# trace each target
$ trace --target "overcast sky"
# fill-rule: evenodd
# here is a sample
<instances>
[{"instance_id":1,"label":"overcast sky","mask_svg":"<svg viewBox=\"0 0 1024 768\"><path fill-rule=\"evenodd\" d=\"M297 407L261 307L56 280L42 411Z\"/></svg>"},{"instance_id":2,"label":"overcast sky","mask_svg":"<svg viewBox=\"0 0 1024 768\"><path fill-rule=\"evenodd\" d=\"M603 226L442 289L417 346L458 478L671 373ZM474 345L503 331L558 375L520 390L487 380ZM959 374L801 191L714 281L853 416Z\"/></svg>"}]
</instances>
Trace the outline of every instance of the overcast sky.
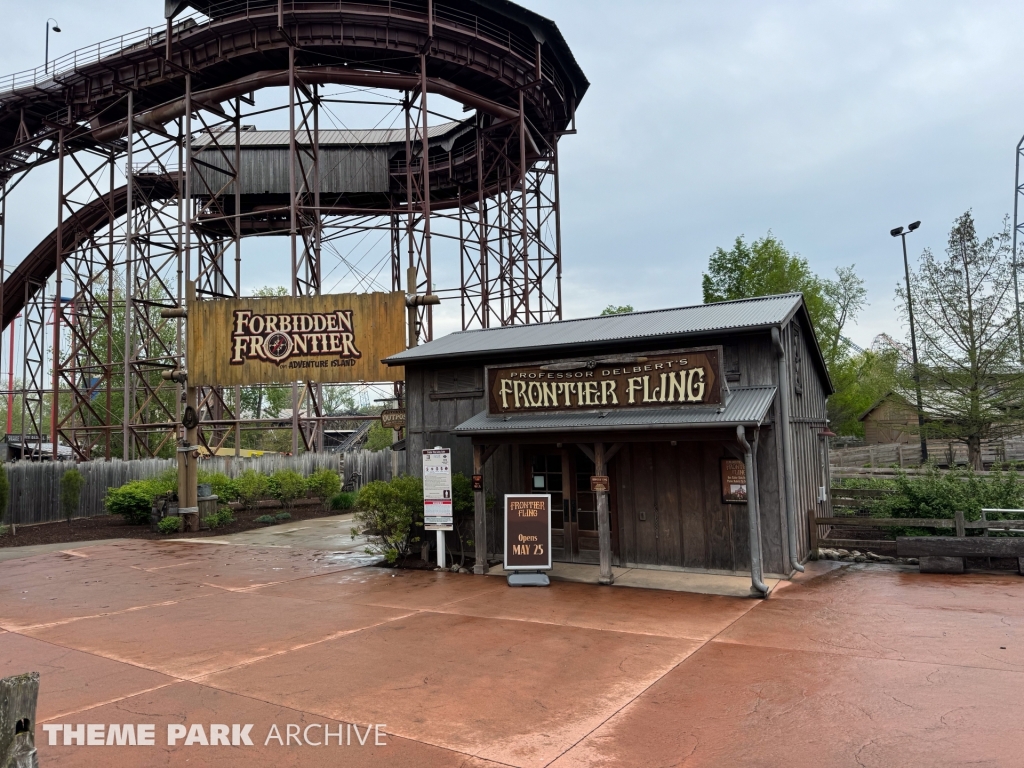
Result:
<instances>
[{"instance_id":1,"label":"overcast sky","mask_svg":"<svg viewBox=\"0 0 1024 768\"><path fill-rule=\"evenodd\" d=\"M941 251L952 219L972 207L982 234L996 230L1013 205L1014 148L1024 130L1024 101L1019 98L1024 4L1007 2L677 2L589 0L527 0L526 6L556 21L592 84L578 112L578 135L563 138L560 151L566 316L595 314L611 302L647 309L701 302L700 277L711 252L742 234L753 240L770 230L823 276L853 262L866 281L871 305L849 337L865 347L878 332L905 335L894 310L893 289L902 272L901 251L888 229L920 218L923 227L908 240L914 259L925 245ZM42 63L46 16L57 18L63 31L51 36L51 53L58 54L163 20L161 0L55 0L30 3L0 0L4 24L0 71L5 74ZM44 172L13 203L7 257L14 262L52 228L56 205Z\"/></svg>"}]
</instances>

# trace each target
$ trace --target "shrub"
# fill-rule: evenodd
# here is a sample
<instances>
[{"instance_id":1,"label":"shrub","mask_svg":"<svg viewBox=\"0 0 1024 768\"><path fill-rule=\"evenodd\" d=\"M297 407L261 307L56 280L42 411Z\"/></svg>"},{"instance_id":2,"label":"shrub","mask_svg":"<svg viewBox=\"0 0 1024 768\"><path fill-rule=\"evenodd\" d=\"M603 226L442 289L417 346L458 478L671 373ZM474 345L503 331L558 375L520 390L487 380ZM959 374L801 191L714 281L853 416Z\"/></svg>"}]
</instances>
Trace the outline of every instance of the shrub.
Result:
<instances>
[{"instance_id":1,"label":"shrub","mask_svg":"<svg viewBox=\"0 0 1024 768\"><path fill-rule=\"evenodd\" d=\"M221 501L231 501L237 499L237 491L235 487L235 482L230 479L227 475L219 472L213 472L200 469L198 472L198 484L210 484L213 494L218 496Z\"/></svg>"},{"instance_id":2,"label":"shrub","mask_svg":"<svg viewBox=\"0 0 1024 768\"><path fill-rule=\"evenodd\" d=\"M896 518L952 518L955 511L963 511L967 520L979 520L982 508L1017 509L1024 501L1024 483L1014 469L1008 472L997 470L987 477L978 476L970 467L942 472L931 465L925 474L912 477L902 472L897 474L892 484L895 493L879 500L871 509L874 514Z\"/></svg>"},{"instance_id":3,"label":"shrub","mask_svg":"<svg viewBox=\"0 0 1024 768\"><path fill-rule=\"evenodd\" d=\"M350 509L355 505L356 499L356 494L352 492L341 492L334 495L330 501L330 509L335 510L343 511Z\"/></svg>"},{"instance_id":4,"label":"shrub","mask_svg":"<svg viewBox=\"0 0 1024 768\"><path fill-rule=\"evenodd\" d=\"M212 529L228 525L234 521L234 517L230 509L224 508L203 518L203 522Z\"/></svg>"},{"instance_id":5,"label":"shrub","mask_svg":"<svg viewBox=\"0 0 1024 768\"><path fill-rule=\"evenodd\" d=\"M244 508L249 509L255 508L259 500L270 494L270 485L268 477L253 470L249 469L238 476L233 483L233 489L236 496L242 503Z\"/></svg>"},{"instance_id":6,"label":"shrub","mask_svg":"<svg viewBox=\"0 0 1024 768\"><path fill-rule=\"evenodd\" d=\"M268 515L262 515L256 518L254 522L267 525L274 524L276 521L274 516Z\"/></svg>"},{"instance_id":7,"label":"shrub","mask_svg":"<svg viewBox=\"0 0 1024 768\"><path fill-rule=\"evenodd\" d=\"M411 545L420 540L418 533L422 524L423 496L422 480L408 476L401 476L388 482L376 481L367 484L359 492L357 498L359 510L356 514L357 527L353 529L353 537L362 534L370 539L368 551L383 555L388 562L392 564L409 553Z\"/></svg>"},{"instance_id":8,"label":"shrub","mask_svg":"<svg viewBox=\"0 0 1024 768\"><path fill-rule=\"evenodd\" d=\"M306 482L302 475L292 470L280 470L271 476L276 496L281 500L285 508L290 508L294 500L304 495L306 488Z\"/></svg>"},{"instance_id":9,"label":"shrub","mask_svg":"<svg viewBox=\"0 0 1024 768\"><path fill-rule=\"evenodd\" d=\"M170 516L161 519L157 525L159 532L166 535L167 534L178 533L181 529L181 518L177 516Z\"/></svg>"},{"instance_id":10,"label":"shrub","mask_svg":"<svg viewBox=\"0 0 1024 768\"><path fill-rule=\"evenodd\" d=\"M306 487L311 494L319 499L323 505L324 509L328 509L331 501L341 490L341 481L338 473L329 469L321 469L311 474L306 481Z\"/></svg>"},{"instance_id":11,"label":"shrub","mask_svg":"<svg viewBox=\"0 0 1024 768\"><path fill-rule=\"evenodd\" d=\"M274 515L274 521L283 521L291 519L291 514L287 512L282 512Z\"/></svg>"},{"instance_id":12,"label":"shrub","mask_svg":"<svg viewBox=\"0 0 1024 768\"><path fill-rule=\"evenodd\" d=\"M10 525L4 525L0 524L0 537L6 536L10 531Z\"/></svg>"},{"instance_id":13,"label":"shrub","mask_svg":"<svg viewBox=\"0 0 1024 768\"><path fill-rule=\"evenodd\" d=\"M144 524L149 522L153 501L155 497L147 485L148 481L133 481L117 488L108 488L105 500L105 506L109 514L120 515L130 524Z\"/></svg>"},{"instance_id":14,"label":"shrub","mask_svg":"<svg viewBox=\"0 0 1024 768\"><path fill-rule=\"evenodd\" d=\"M84 475L76 468L71 468L62 474L59 482L61 514L70 523L79 507L81 491L84 484Z\"/></svg>"}]
</instances>

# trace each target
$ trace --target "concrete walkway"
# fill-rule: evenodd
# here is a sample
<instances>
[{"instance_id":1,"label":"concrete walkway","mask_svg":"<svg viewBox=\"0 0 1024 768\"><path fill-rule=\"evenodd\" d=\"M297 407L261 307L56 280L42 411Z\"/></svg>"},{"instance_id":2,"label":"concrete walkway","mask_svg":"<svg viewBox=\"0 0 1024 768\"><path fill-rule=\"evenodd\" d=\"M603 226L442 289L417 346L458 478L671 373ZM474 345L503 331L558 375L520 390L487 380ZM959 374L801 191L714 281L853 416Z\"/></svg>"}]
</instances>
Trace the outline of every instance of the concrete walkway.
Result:
<instances>
[{"instance_id":1,"label":"concrete walkway","mask_svg":"<svg viewBox=\"0 0 1024 768\"><path fill-rule=\"evenodd\" d=\"M663 590L738 597L751 597L751 581L748 575L698 573L674 570L613 567L613 586ZM553 580L599 585L599 565L571 563L554 563L548 575ZM488 575L505 577L509 573L499 564L488 571ZM765 578L765 585L774 590L781 580Z\"/></svg>"},{"instance_id":2,"label":"concrete walkway","mask_svg":"<svg viewBox=\"0 0 1024 768\"><path fill-rule=\"evenodd\" d=\"M924 575L881 566L816 563L765 601L660 590L610 589L557 580L547 589L512 589L496 578L354 566L358 554L271 546L200 545L178 541L128 541L0 562L0 676L34 670L42 673L36 737L42 766L240 766L524 767L777 766L1018 766L1024 753L1020 691L1024 685L1024 578L1012 574ZM76 724L154 726L155 746L64 746L62 734L51 747L44 725ZM212 736L211 724L250 726L251 746L203 746ZM342 728L346 745L311 746ZM381 747L366 732L380 723ZM170 747L166 736L180 726L182 736Z\"/></svg>"},{"instance_id":3,"label":"concrete walkway","mask_svg":"<svg viewBox=\"0 0 1024 768\"><path fill-rule=\"evenodd\" d=\"M302 520L247 530L243 532L219 536L179 540L200 543L214 543L266 547L278 547L364 553L367 545L366 537L352 537L352 531L355 526L354 516L351 512L339 515Z\"/></svg>"}]
</instances>

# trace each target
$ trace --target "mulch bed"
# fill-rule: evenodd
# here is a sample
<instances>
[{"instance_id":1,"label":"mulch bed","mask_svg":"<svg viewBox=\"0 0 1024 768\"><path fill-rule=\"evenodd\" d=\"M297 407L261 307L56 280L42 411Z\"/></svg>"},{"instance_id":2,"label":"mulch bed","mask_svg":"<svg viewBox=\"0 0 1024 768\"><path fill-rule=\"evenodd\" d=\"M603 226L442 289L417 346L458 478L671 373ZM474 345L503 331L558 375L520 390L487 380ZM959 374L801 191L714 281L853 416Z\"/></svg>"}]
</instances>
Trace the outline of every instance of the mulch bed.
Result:
<instances>
[{"instance_id":1,"label":"mulch bed","mask_svg":"<svg viewBox=\"0 0 1024 768\"><path fill-rule=\"evenodd\" d=\"M207 537L241 532L266 526L254 521L258 516L279 513L281 508L273 509L262 508L251 511L234 510L235 519L233 523L211 530L167 535L152 531L149 525L129 525L119 516L107 515L74 519L71 523L59 522L18 526L15 535L8 533L0 538L0 547L11 547L58 543L69 543L118 538L172 540L170 539ZM340 514L336 511L325 511L318 505L301 505L289 510L292 519L278 522L287 523Z\"/></svg>"}]
</instances>

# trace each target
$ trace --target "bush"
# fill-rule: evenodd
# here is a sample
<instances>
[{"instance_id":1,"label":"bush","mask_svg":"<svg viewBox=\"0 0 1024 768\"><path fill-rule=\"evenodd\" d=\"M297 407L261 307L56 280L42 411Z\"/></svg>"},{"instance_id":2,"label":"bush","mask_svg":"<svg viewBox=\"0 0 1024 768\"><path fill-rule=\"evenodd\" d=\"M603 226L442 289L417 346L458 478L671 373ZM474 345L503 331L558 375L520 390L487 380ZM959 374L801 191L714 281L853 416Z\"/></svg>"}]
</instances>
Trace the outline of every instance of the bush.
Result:
<instances>
[{"instance_id":1,"label":"bush","mask_svg":"<svg viewBox=\"0 0 1024 768\"><path fill-rule=\"evenodd\" d=\"M61 512L64 518L70 523L79 507L81 491L85 481L81 472L76 467L62 473L59 483Z\"/></svg>"},{"instance_id":2,"label":"bush","mask_svg":"<svg viewBox=\"0 0 1024 768\"><path fill-rule=\"evenodd\" d=\"M294 500L304 495L306 490L306 482L302 475L292 470L280 470L271 476L271 481L276 495L282 502L285 508L290 508Z\"/></svg>"},{"instance_id":3,"label":"bush","mask_svg":"<svg viewBox=\"0 0 1024 768\"><path fill-rule=\"evenodd\" d=\"M237 491L235 487L235 483L225 474L218 472L213 472L200 469L198 472L198 484L210 484L213 494L218 496L220 500L225 502L237 499Z\"/></svg>"},{"instance_id":4,"label":"bush","mask_svg":"<svg viewBox=\"0 0 1024 768\"><path fill-rule=\"evenodd\" d=\"M235 495L241 502L246 509L253 509L261 499L269 495L270 491L269 477L250 469L237 476L233 483L233 488Z\"/></svg>"},{"instance_id":5,"label":"bush","mask_svg":"<svg viewBox=\"0 0 1024 768\"><path fill-rule=\"evenodd\" d=\"M306 487L311 494L321 500L324 509L328 509L333 498L341 492L341 480L337 472L327 469L321 469L311 474L306 481Z\"/></svg>"},{"instance_id":6,"label":"bush","mask_svg":"<svg viewBox=\"0 0 1024 768\"><path fill-rule=\"evenodd\" d=\"M132 481L118 488L108 488L105 500L105 506L109 514L122 515L129 524L145 524L149 522L152 505L157 497L177 491L177 472L172 469L154 478Z\"/></svg>"},{"instance_id":7,"label":"bush","mask_svg":"<svg viewBox=\"0 0 1024 768\"><path fill-rule=\"evenodd\" d=\"M0 524L0 537L6 536L10 531L10 525L4 525Z\"/></svg>"},{"instance_id":8,"label":"bush","mask_svg":"<svg viewBox=\"0 0 1024 768\"><path fill-rule=\"evenodd\" d=\"M159 532L166 535L167 534L178 533L181 529L181 518L177 516L170 516L161 519L157 525Z\"/></svg>"},{"instance_id":9,"label":"bush","mask_svg":"<svg viewBox=\"0 0 1024 768\"><path fill-rule=\"evenodd\" d=\"M262 515L256 518L254 522L267 525L274 524L276 521L274 516L268 515Z\"/></svg>"},{"instance_id":10,"label":"bush","mask_svg":"<svg viewBox=\"0 0 1024 768\"><path fill-rule=\"evenodd\" d=\"M376 481L367 484L358 492L357 501L359 510L356 514L357 527L353 529L353 537L362 534L370 539L369 552L382 554L389 563L395 563L399 558L408 555L412 544L420 540L418 533L422 528L423 496L422 480L408 476L401 476L388 482Z\"/></svg>"},{"instance_id":11,"label":"bush","mask_svg":"<svg viewBox=\"0 0 1024 768\"><path fill-rule=\"evenodd\" d=\"M356 499L356 494L352 492L343 492L336 493L330 500L330 509L342 511L350 509L355 505Z\"/></svg>"},{"instance_id":12,"label":"bush","mask_svg":"<svg viewBox=\"0 0 1024 768\"><path fill-rule=\"evenodd\" d=\"M287 512L282 512L274 515L274 520L279 522L291 519L291 514Z\"/></svg>"},{"instance_id":13,"label":"bush","mask_svg":"<svg viewBox=\"0 0 1024 768\"><path fill-rule=\"evenodd\" d=\"M225 508L203 518L203 522L212 529L228 525L234 521L234 517L230 509Z\"/></svg>"},{"instance_id":14,"label":"bush","mask_svg":"<svg viewBox=\"0 0 1024 768\"><path fill-rule=\"evenodd\" d=\"M895 493L879 500L872 508L873 514L896 518L953 518L955 511L963 511L967 520L979 520L982 508L1017 509L1024 501L1024 482L1015 470L1007 472L996 470L987 477L978 476L970 467L941 472L931 465L925 474L911 477L902 472L898 473L891 485Z\"/></svg>"},{"instance_id":15,"label":"bush","mask_svg":"<svg viewBox=\"0 0 1024 768\"><path fill-rule=\"evenodd\" d=\"M149 522L154 497L146 485L147 481L132 481L118 488L109 488L105 498L105 506L109 514L120 515L130 524L145 524Z\"/></svg>"}]
</instances>

